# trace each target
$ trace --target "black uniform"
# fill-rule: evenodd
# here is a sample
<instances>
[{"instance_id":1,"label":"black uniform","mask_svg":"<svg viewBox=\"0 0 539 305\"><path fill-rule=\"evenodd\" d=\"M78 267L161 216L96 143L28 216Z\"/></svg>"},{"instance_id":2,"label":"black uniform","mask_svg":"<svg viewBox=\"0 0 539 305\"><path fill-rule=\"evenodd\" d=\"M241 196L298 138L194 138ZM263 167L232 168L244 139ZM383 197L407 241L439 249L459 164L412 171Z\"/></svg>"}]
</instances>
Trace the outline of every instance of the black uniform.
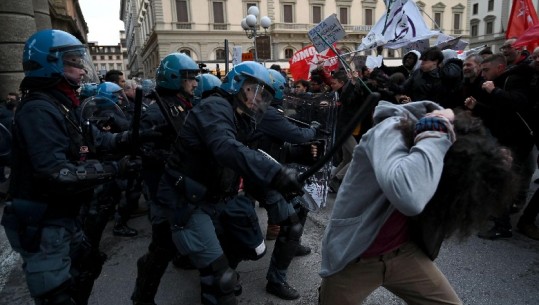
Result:
<instances>
[{"instance_id":1,"label":"black uniform","mask_svg":"<svg viewBox=\"0 0 539 305\"><path fill-rule=\"evenodd\" d=\"M266 278L270 285L287 285L286 273L299 245L307 214L306 209L302 208L297 200L288 202L281 194L274 190L263 192L248 181L244 181L246 192L253 194L268 212L268 224L275 224L280 225L280 230L277 238ZM301 128L291 123L274 107L269 107L253 135L249 140L250 146L263 150L282 163L298 162L304 163L313 162L308 141L312 141L316 135L316 128ZM295 144L307 144L293 150L291 145L283 146L284 142ZM289 298L298 298L297 291L294 296L290 294Z\"/></svg>"},{"instance_id":2,"label":"black uniform","mask_svg":"<svg viewBox=\"0 0 539 305\"><path fill-rule=\"evenodd\" d=\"M11 204L7 205L2 220L8 239L13 249L21 254L24 260L24 270L31 295L39 302L59 304L61 300L71 297L77 304L86 304L94 282L100 273L103 262L102 258L89 245L83 238L79 216L81 205L89 202L92 197L95 186L111 180L118 171L115 163L102 163L91 159L96 149L112 150L119 147L126 135L106 133L101 133L90 125L81 126L74 104L78 102L69 98L61 91L49 88L47 91L31 93L21 102L15 116L13 131L13 161L11 175L10 195L13 199Z\"/></svg>"},{"instance_id":3,"label":"black uniform","mask_svg":"<svg viewBox=\"0 0 539 305\"><path fill-rule=\"evenodd\" d=\"M169 263L173 258L177 251L172 239L170 227L167 216L168 210L157 204L156 198L159 182L164 172L166 159L171 155L171 146L176 138L176 133L167 123L157 103L152 103L141 116L141 130L147 131L152 130L160 130L163 136L155 141L146 143L142 146L142 175L148 192L150 211L150 218L152 225L152 239L147 253L137 260L137 276L135 289L131 297L135 303L152 304L154 300L161 279ZM182 122L186 119L187 111L193 107L190 102L173 94L164 94L160 97L163 103L178 110L176 120Z\"/></svg>"},{"instance_id":4,"label":"black uniform","mask_svg":"<svg viewBox=\"0 0 539 305\"><path fill-rule=\"evenodd\" d=\"M178 140L174 146L174 152L168 160L166 169L159 186L157 201L169 210L169 221L172 227L172 238L181 254L188 255L195 266L199 269L201 278L202 304L237 304L233 291L236 284L237 273L230 268L226 256L241 259L259 259L265 252L265 246L252 201L243 196L237 196L239 176L261 187L269 187L273 179L281 170L281 166L242 144L253 132L251 118L240 114L232 107L235 98L221 91L205 99L190 111ZM223 248L233 250L235 254L225 255Z\"/></svg>"}]
</instances>

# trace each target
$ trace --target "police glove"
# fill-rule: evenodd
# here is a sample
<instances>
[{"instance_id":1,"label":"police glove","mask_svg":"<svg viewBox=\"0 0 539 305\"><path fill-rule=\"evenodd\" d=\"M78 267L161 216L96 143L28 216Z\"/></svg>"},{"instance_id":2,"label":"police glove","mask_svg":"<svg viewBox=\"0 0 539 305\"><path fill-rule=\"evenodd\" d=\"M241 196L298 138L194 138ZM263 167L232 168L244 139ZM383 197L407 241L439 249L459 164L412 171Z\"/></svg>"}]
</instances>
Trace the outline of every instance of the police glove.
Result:
<instances>
[{"instance_id":1,"label":"police glove","mask_svg":"<svg viewBox=\"0 0 539 305\"><path fill-rule=\"evenodd\" d=\"M272 181L271 186L280 193L286 198L292 198L303 194L302 187L303 187L303 183L299 181L299 173L294 169L283 167L274 177Z\"/></svg>"},{"instance_id":2,"label":"police glove","mask_svg":"<svg viewBox=\"0 0 539 305\"><path fill-rule=\"evenodd\" d=\"M136 176L141 170L142 166L142 163L140 158L132 158L129 156L125 156L117 162L117 174L118 178L127 178Z\"/></svg>"},{"instance_id":3,"label":"police glove","mask_svg":"<svg viewBox=\"0 0 539 305\"><path fill-rule=\"evenodd\" d=\"M314 129L316 131L320 129L321 125L322 124L316 121L312 121L310 124L310 128Z\"/></svg>"}]
</instances>

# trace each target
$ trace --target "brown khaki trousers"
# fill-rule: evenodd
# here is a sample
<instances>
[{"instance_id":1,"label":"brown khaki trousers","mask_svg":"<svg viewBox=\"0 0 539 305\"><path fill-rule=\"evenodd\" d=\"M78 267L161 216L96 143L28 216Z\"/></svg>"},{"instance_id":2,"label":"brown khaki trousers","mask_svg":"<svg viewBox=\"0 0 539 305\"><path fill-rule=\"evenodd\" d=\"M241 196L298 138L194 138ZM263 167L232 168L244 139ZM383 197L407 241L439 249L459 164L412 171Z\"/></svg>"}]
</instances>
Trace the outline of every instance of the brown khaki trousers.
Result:
<instances>
[{"instance_id":1,"label":"brown khaki trousers","mask_svg":"<svg viewBox=\"0 0 539 305\"><path fill-rule=\"evenodd\" d=\"M376 289L381 286L395 294L409 304L455 304L462 305L461 301L446 278L432 261L413 243L407 243L398 249L384 255L365 259L361 258L356 262L351 263L341 271L322 280L319 299L319 305L359 305Z\"/></svg>"}]
</instances>

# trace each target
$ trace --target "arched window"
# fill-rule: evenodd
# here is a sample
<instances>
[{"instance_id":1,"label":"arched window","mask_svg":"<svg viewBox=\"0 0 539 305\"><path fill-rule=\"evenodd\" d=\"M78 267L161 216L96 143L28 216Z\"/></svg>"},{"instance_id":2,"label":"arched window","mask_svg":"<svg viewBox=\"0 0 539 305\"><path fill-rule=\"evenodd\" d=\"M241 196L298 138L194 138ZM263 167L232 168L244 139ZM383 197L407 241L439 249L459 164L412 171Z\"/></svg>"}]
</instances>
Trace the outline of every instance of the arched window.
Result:
<instances>
[{"instance_id":1,"label":"arched window","mask_svg":"<svg viewBox=\"0 0 539 305\"><path fill-rule=\"evenodd\" d=\"M222 61L226 60L226 54L224 49L217 49L216 52L216 60L220 60Z\"/></svg>"},{"instance_id":2,"label":"arched window","mask_svg":"<svg viewBox=\"0 0 539 305\"><path fill-rule=\"evenodd\" d=\"M289 48L288 48L284 50L284 54L286 59L289 59L293 57L294 51L293 49Z\"/></svg>"},{"instance_id":3,"label":"arched window","mask_svg":"<svg viewBox=\"0 0 539 305\"><path fill-rule=\"evenodd\" d=\"M182 49L184 50L180 50L180 53L186 54L187 56L191 57L191 51L186 49Z\"/></svg>"}]
</instances>

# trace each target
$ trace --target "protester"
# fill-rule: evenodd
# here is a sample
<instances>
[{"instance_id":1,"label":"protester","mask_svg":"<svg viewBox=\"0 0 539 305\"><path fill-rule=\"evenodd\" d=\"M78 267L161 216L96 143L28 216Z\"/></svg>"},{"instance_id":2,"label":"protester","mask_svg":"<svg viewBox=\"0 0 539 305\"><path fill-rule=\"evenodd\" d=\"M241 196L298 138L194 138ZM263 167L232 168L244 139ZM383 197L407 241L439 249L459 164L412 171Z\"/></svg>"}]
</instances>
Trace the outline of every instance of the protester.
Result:
<instances>
[{"instance_id":1,"label":"protester","mask_svg":"<svg viewBox=\"0 0 539 305\"><path fill-rule=\"evenodd\" d=\"M509 215L512 207L520 208L525 204L530 183L534 168L531 157L531 153L534 143L530 124L535 120L531 116L533 112L533 102L538 98L530 93L530 80L534 71L525 61L510 68L506 64L506 57L502 54L495 54L482 61L482 74L486 81L482 84L482 88L485 92L484 100L478 100L474 107L470 101L468 107L480 113L485 125L501 144L511 149L513 155L515 168L519 175L518 196L511 202L507 202L507 208L505 212L494 216L494 225L488 230L483 231L478 234L479 238L492 239L507 238L512 237L512 227Z\"/></svg>"},{"instance_id":2,"label":"protester","mask_svg":"<svg viewBox=\"0 0 539 305\"><path fill-rule=\"evenodd\" d=\"M502 206L511 189L510 154L496 145L493 139L489 137L479 121L465 112L455 116L451 109L443 109L431 101L414 102L402 105L397 105L382 101L376 108L374 116L375 125L364 136L354 152L352 163L337 195L331 217L322 242L321 286L319 305L338 305L359 304L378 287L382 286L411 304L463 304L449 283L432 261L436 257L443 239L452 235L467 236L493 211Z\"/></svg>"},{"instance_id":3,"label":"protester","mask_svg":"<svg viewBox=\"0 0 539 305\"><path fill-rule=\"evenodd\" d=\"M517 224L517 227L521 233L532 239L539 240L539 229L535 224L535 222L539 213L539 189L534 192L534 193L521 215ZM535 103L532 110L533 111L532 116L536 118L532 123L531 129L532 127L534 134L535 147L539 149L539 119L539 102L537 98L539 95L539 47L536 47L531 55L532 62L531 60L530 66L535 70L530 82L532 93L535 94ZM537 160L537 164L539 167L539 157Z\"/></svg>"}]
</instances>

